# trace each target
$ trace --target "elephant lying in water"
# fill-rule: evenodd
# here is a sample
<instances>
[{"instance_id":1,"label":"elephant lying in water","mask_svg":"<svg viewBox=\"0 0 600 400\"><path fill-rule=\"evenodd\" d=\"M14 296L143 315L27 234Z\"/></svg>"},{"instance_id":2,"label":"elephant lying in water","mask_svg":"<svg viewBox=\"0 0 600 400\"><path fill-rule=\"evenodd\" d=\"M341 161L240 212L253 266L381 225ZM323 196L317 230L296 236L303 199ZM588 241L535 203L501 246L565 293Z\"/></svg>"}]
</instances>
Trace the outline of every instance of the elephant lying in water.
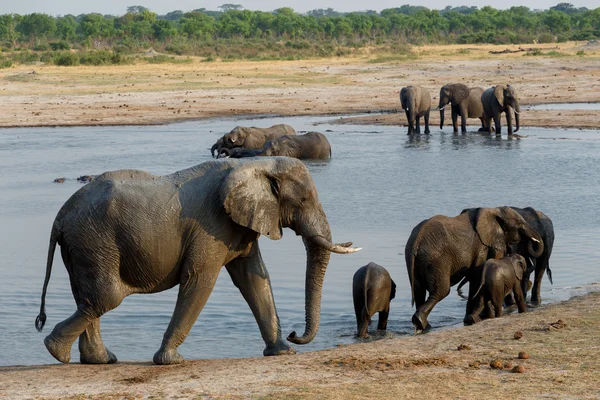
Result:
<instances>
[{"instance_id":1,"label":"elephant lying in water","mask_svg":"<svg viewBox=\"0 0 600 400\"><path fill-rule=\"evenodd\" d=\"M300 338L292 331L287 340L297 344L309 343L315 336L319 327L322 284L331 252L352 253L351 243L333 244L327 219L318 198L314 183L305 165L297 159L279 158L211 161L165 176L155 176L143 171L123 170L104 173L76 192L60 209L52 227L40 313L36 320L36 328L41 331L46 321L45 300L56 244L60 245L62 258L68 272L77 309L73 315L56 325L44 342L50 353L60 362L69 363L72 344L78 337L81 363L113 363L117 358L104 346L100 333L100 316L118 306L129 294L159 292L180 285L176 307L160 348L153 359L156 364L174 364L184 361L176 349L185 339L210 295L222 265L226 268L253 312L266 346L263 355L289 354L295 352L282 338L268 273L261 256L258 241L261 234L275 240L282 238L282 227L288 227L302 237L307 252L306 291L306 330Z\"/></svg>"},{"instance_id":2,"label":"elephant lying in water","mask_svg":"<svg viewBox=\"0 0 600 400\"><path fill-rule=\"evenodd\" d=\"M331 157L331 147L327 139L322 133L316 132L309 132L303 135L291 136L283 136L277 139L269 141L266 143L262 150L244 149L234 148L236 149L223 149L221 154L225 154L232 158L241 158L259 156L284 156L301 159L326 159Z\"/></svg>"},{"instance_id":3,"label":"elephant lying in water","mask_svg":"<svg viewBox=\"0 0 600 400\"><path fill-rule=\"evenodd\" d=\"M211 148L211 153L214 158L216 149L218 155L223 147L230 149L237 147L241 147L251 149L262 149L268 140L273 140L285 135L290 136L296 135L296 131L290 125L282 124L278 124L267 128L249 127L236 127L217 141Z\"/></svg>"}]
</instances>

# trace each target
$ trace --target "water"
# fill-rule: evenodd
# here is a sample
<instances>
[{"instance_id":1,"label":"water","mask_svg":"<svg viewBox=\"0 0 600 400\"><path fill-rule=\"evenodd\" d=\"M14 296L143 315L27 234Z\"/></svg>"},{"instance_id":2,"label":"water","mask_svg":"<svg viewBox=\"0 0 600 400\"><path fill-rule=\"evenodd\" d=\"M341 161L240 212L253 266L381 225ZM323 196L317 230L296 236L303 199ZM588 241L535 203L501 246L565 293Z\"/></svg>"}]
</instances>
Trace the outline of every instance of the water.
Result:
<instances>
[{"instance_id":1,"label":"water","mask_svg":"<svg viewBox=\"0 0 600 400\"><path fill-rule=\"evenodd\" d=\"M600 103L550 103L548 104L542 104L522 106L524 110L600 110Z\"/></svg>"},{"instance_id":2,"label":"water","mask_svg":"<svg viewBox=\"0 0 600 400\"><path fill-rule=\"evenodd\" d=\"M325 133L332 145L333 160L307 163L332 229L334 242L353 241L364 250L352 255L332 255L324 286L321 328L315 340L307 346L295 346L298 351L310 351L354 342L355 324L350 284L355 270L373 260L387 268L398 286L396 299L392 301L388 329L393 336L412 333L410 293L403 253L408 234L418 222L435 214L456 215L465 207L509 205L537 207L553 219L557 237L551 261L554 285L544 278L541 294L545 303L561 300L586 291L580 286L600 280L597 264L599 255L600 215L597 211L600 183L600 132L587 130L550 130L525 127L520 133L529 137L519 140L474 134L454 135L448 129L410 138L405 135L406 128L396 127L329 125L330 118L303 117L250 120L216 120L147 127L102 127L2 129L0 135L0 365L56 363L42 343L55 324L69 316L75 309L66 272L57 252L47 297L48 320L43 333L36 332L33 322L38 313L50 228L59 207L81 185L74 180L77 176L124 168L141 169L163 175L211 159L208 148L223 134L236 125L269 126L276 123L287 123L299 130L318 130ZM260 356L264 346L256 324L248 307L224 269L204 309L180 351L187 359ZM150 360L158 348L173 311L177 288L157 294L129 296L119 307L103 316L101 329L105 343L121 360ZM269 269L283 334L304 329L304 288L305 256L302 241L287 229L281 241L261 240L262 254ZM454 291L431 312L430 321L435 327L461 326L465 303ZM54 177L72 178L62 184L52 183ZM78 361L77 345L73 345L72 360Z\"/></svg>"}]
</instances>

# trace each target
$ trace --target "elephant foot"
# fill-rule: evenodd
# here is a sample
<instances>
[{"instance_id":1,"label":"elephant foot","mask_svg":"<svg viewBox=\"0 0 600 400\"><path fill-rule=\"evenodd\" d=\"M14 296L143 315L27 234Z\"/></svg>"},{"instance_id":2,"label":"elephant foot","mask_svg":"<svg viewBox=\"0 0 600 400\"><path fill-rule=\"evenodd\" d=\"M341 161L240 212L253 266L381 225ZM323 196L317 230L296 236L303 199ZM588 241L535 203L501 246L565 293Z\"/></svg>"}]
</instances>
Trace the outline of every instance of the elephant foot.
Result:
<instances>
[{"instance_id":1,"label":"elephant foot","mask_svg":"<svg viewBox=\"0 0 600 400\"><path fill-rule=\"evenodd\" d=\"M469 326L482 321L482 320L479 316L475 315L469 315L465 317L463 321L464 325Z\"/></svg>"},{"instance_id":2,"label":"elephant foot","mask_svg":"<svg viewBox=\"0 0 600 400\"><path fill-rule=\"evenodd\" d=\"M70 362L70 354L71 346L66 345L58 341L50 334L44 339L44 343L47 349L54 358L60 362L66 364Z\"/></svg>"},{"instance_id":3,"label":"elephant foot","mask_svg":"<svg viewBox=\"0 0 600 400\"><path fill-rule=\"evenodd\" d=\"M153 358L153 362L158 365L167 365L178 364L183 363L184 359L177 351L176 349L166 350L161 349L156 353Z\"/></svg>"},{"instance_id":4,"label":"elephant foot","mask_svg":"<svg viewBox=\"0 0 600 400\"><path fill-rule=\"evenodd\" d=\"M416 332L426 332L431 329L431 326L426 319L419 315L419 316L415 313L412 318L412 322L415 327Z\"/></svg>"},{"instance_id":5,"label":"elephant foot","mask_svg":"<svg viewBox=\"0 0 600 400\"><path fill-rule=\"evenodd\" d=\"M264 356L272 356L287 355L291 355L296 354L296 350L290 346L282 340L278 340L275 344L268 344L264 350L263 353Z\"/></svg>"},{"instance_id":6,"label":"elephant foot","mask_svg":"<svg viewBox=\"0 0 600 400\"><path fill-rule=\"evenodd\" d=\"M430 134L430 130L428 129L427 129L423 132L426 134Z\"/></svg>"},{"instance_id":7,"label":"elephant foot","mask_svg":"<svg viewBox=\"0 0 600 400\"><path fill-rule=\"evenodd\" d=\"M541 297L534 297L532 296L529 302L531 305L537 307L541 305L542 301Z\"/></svg>"},{"instance_id":8,"label":"elephant foot","mask_svg":"<svg viewBox=\"0 0 600 400\"><path fill-rule=\"evenodd\" d=\"M94 353L80 353L80 360L81 364L112 364L117 362L117 357L112 352L105 348L104 352Z\"/></svg>"}]
</instances>

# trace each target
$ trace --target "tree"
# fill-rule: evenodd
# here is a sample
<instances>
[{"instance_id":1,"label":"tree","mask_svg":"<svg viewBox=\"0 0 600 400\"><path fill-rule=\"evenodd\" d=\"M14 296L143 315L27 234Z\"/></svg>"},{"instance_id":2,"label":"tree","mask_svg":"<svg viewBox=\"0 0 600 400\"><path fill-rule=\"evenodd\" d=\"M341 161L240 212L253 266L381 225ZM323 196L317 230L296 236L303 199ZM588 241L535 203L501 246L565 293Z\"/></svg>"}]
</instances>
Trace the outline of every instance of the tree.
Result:
<instances>
[{"instance_id":1,"label":"tree","mask_svg":"<svg viewBox=\"0 0 600 400\"><path fill-rule=\"evenodd\" d=\"M220 9L224 12L226 12L232 10L240 10L244 8L242 5L236 4L231 4L227 3L229 4L224 4L218 7Z\"/></svg>"},{"instance_id":2,"label":"tree","mask_svg":"<svg viewBox=\"0 0 600 400\"><path fill-rule=\"evenodd\" d=\"M34 13L23 16L16 28L23 36L32 42L36 42L40 39L52 36L56 30L56 23L53 17L46 14Z\"/></svg>"},{"instance_id":3,"label":"tree","mask_svg":"<svg viewBox=\"0 0 600 400\"><path fill-rule=\"evenodd\" d=\"M5 14L0 16L0 40L7 41L13 46L16 46L19 38L19 33L16 28L18 24L22 17L17 14Z\"/></svg>"},{"instance_id":4,"label":"tree","mask_svg":"<svg viewBox=\"0 0 600 400\"><path fill-rule=\"evenodd\" d=\"M145 12L149 11L149 9L145 7L138 5L134 5L136 6L128 6L127 9L127 13L136 14L144 13Z\"/></svg>"},{"instance_id":5,"label":"tree","mask_svg":"<svg viewBox=\"0 0 600 400\"><path fill-rule=\"evenodd\" d=\"M68 15L61 17L56 18L56 34L59 39L67 41L71 41L75 38L76 34L77 23L75 19L72 15Z\"/></svg>"}]
</instances>

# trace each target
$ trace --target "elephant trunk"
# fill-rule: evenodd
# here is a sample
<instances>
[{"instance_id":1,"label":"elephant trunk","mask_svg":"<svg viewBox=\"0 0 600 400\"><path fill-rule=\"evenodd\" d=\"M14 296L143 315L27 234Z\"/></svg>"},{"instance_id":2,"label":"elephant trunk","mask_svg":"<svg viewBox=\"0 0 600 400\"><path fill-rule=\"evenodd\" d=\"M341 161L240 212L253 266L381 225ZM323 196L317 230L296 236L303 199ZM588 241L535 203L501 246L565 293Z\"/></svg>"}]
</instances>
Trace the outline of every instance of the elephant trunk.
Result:
<instances>
[{"instance_id":1,"label":"elephant trunk","mask_svg":"<svg viewBox=\"0 0 600 400\"><path fill-rule=\"evenodd\" d=\"M445 114L444 109L443 107L439 109L440 115L440 129L442 129L444 124L444 120Z\"/></svg>"},{"instance_id":2,"label":"elephant trunk","mask_svg":"<svg viewBox=\"0 0 600 400\"><path fill-rule=\"evenodd\" d=\"M440 98L438 107L440 114L440 129L444 128L443 127L445 114L445 106L449 103L449 99L448 99L440 93Z\"/></svg>"},{"instance_id":3,"label":"elephant trunk","mask_svg":"<svg viewBox=\"0 0 600 400\"><path fill-rule=\"evenodd\" d=\"M544 250L544 244L542 239L540 235L533 228L526 226L523 230L522 234L529 238L527 246L529 254L533 257L536 258L540 257Z\"/></svg>"},{"instance_id":4,"label":"elephant trunk","mask_svg":"<svg viewBox=\"0 0 600 400\"><path fill-rule=\"evenodd\" d=\"M516 129L513 131L516 132L519 130L520 126L520 107L518 102L515 102L514 113L515 111L515 117Z\"/></svg>"},{"instance_id":5,"label":"elephant trunk","mask_svg":"<svg viewBox=\"0 0 600 400\"><path fill-rule=\"evenodd\" d=\"M213 157L215 156L214 151L218 149L218 143L215 143L211 148L211 156ZM218 153L217 156L219 155Z\"/></svg>"},{"instance_id":6,"label":"elephant trunk","mask_svg":"<svg viewBox=\"0 0 600 400\"><path fill-rule=\"evenodd\" d=\"M288 335L287 340L296 344L306 344L311 342L316 335L319 327L320 319L322 288L324 279L330 256L331 251L343 253L350 253L361 249L347 249L352 243L335 244L331 243L331 235L329 225L320 204L318 206L318 212L311 214L308 222L306 222L296 230L297 234L302 235L307 254L305 293L305 317L306 325L304 333L300 336L294 331Z\"/></svg>"},{"instance_id":7,"label":"elephant trunk","mask_svg":"<svg viewBox=\"0 0 600 400\"><path fill-rule=\"evenodd\" d=\"M227 148L223 147L219 149L217 156L217 158L221 158L230 157L231 155L231 150Z\"/></svg>"}]
</instances>

